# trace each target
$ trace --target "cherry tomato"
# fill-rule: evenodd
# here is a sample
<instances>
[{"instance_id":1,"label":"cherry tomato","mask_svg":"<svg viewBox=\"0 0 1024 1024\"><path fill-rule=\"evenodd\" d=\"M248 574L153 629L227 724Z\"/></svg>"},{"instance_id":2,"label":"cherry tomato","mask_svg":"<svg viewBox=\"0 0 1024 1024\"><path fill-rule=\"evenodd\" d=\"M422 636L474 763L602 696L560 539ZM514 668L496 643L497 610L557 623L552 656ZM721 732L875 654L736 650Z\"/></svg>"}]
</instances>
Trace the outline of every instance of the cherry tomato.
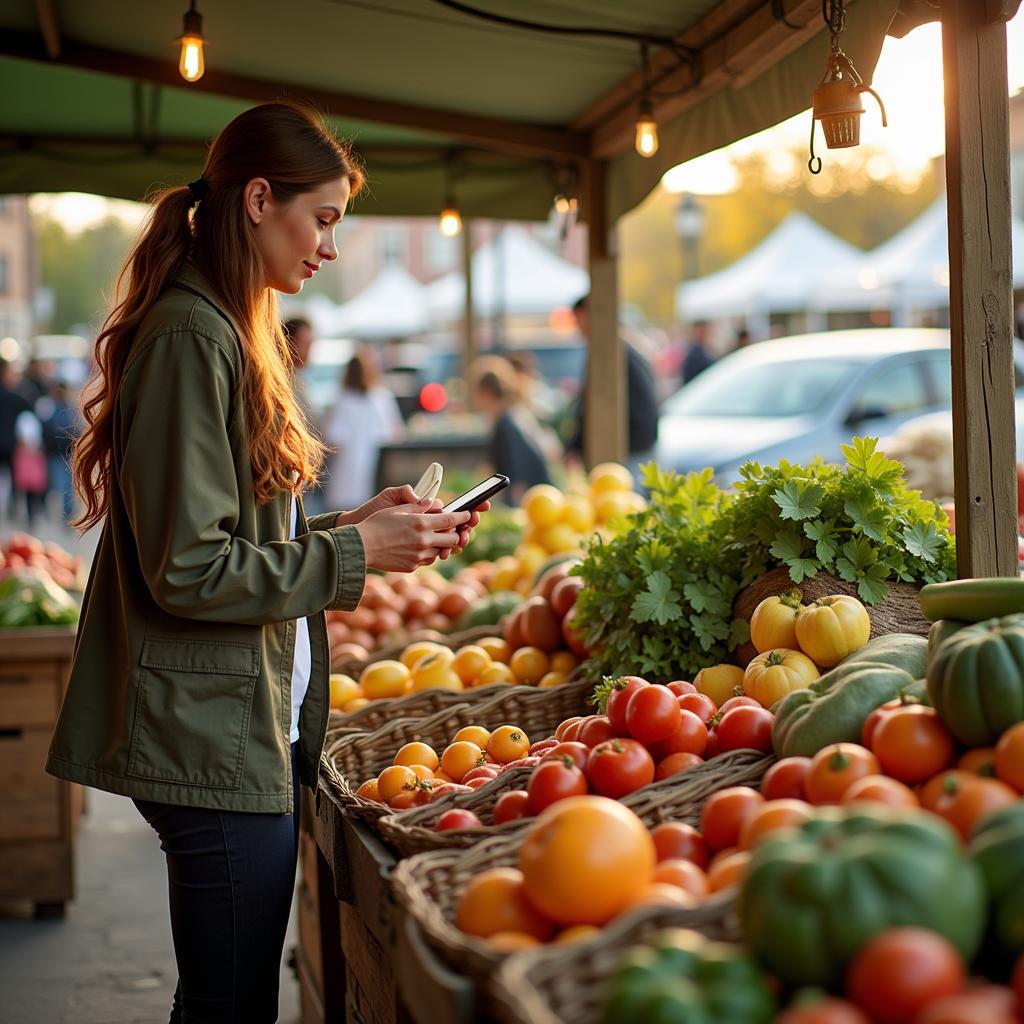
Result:
<instances>
[{"instance_id":1,"label":"cherry tomato","mask_svg":"<svg viewBox=\"0 0 1024 1024\"><path fill-rule=\"evenodd\" d=\"M564 733L569 729L573 727L578 728L579 724L583 721L583 716L576 716L564 720L555 730L554 738L560 741L566 739Z\"/></svg>"},{"instance_id":2,"label":"cherry tomato","mask_svg":"<svg viewBox=\"0 0 1024 1024\"><path fill-rule=\"evenodd\" d=\"M655 743L666 739L674 733L679 723L682 712L675 694L666 687L658 684L639 688L630 698L626 711L626 720L630 736L643 743Z\"/></svg>"},{"instance_id":3,"label":"cherry tomato","mask_svg":"<svg viewBox=\"0 0 1024 1024\"><path fill-rule=\"evenodd\" d=\"M743 824L766 802L762 795L750 787L740 786L727 788L711 795L705 803L701 814L701 831L708 849L716 853L730 847L738 847Z\"/></svg>"},{"instance_id":4,"label":"cherry tomato","mask_svg":"<svg viewBox=\"0 0 1024 1024\"><path fill-rule=\"evenodd\" d=\"M559 743L557 746L546 752L541 761L559 757L570 756L581 770L585 769L590 750L584 743L577 741Z\"/></svg>"},{"instance_id":5,"label":"cherry tomato","mask_svg":"<svg viewBox=\"0 0 1024 1024\"><path fill-rule=\"evenodd\" d=\"M805 782L807 797L814 804L832 804L840 802L845 791L854 782L866 776L881 774L878 758L868 749L852 743L837 743L822 748L812 759L811 767Z\"/></svg>"},{"instance_id":6,"label":"cherry tomato","mask_svg":"<svg viewBox=\"0 0 1024 1024\"><path fill-rule=\"evenodd\" d=\"M607 716L601 715L595 715L587 717L580 725L574 741L582 743L590 749L616 736L615 729Z\"/></svg>"},{"instance_id":7,"label":"cherry tomato","mask_svg":"<svg viewBox=\"0 0 1024 1024\"><path fill-rule=\"evenodd\" d=\"M689 770L704 763L703 759L699 755L688 752L676 752L669 755L658 762L655 774L655 781L659 781Z\"/></svg>"},{"instance_id":8,"label":"cherry tomato","mask_svg":"<svg viewBox=\"0 0 1024 1024\"><path fill-rule=\"evenodd\" d=\"M766 800L772 800L789 798L806 799L805 781L811 765L811 758L802 756L794 756L781 759L769 768L762 779L761 791Z\"/></svg>"},{"instance_id":9,"label":"cherry tomato","mask_svg":"<svg viewBox=\"0 0 1024 1024\"><path fill-rule=\"evenodd\" d=\"M921 705L907 705L893 710L880 719L872 737L872 749L886 774L908 784L923 782L947 766L954 755L954 741L934 709Z\"/></svg>"},{"instance_id":10,"label":"cherry tomato","mask_svg":"<svg viewBox=\"0 0 1024 1024\"><path fill-rule=\"evenodd\" d=\"M529 814L536 815L552 804L567 797L588 794L587 778L570 756L559 759L553 759L538 765L530 777L527 787L528 799L527 806Z\"/></svg>"},{"instance_id":11,"label":"cherry tomato","mask_svg":"<svg viewBox=\"0 0 1024 1024\"><path fill-rule=\"evenodd\" d=\"M721 751L725 752L738 749L750 748L767 753L772 752L772 713L755 702L755 706L735 705L723 715L715 730L717 734ZM744 698L734 698L731 700L740 700Z\"/></svg>"},{"instance_id":12,"label":"cherry tomato","mask_svg":"<svg viewBox=\"0 0 1024 1024\"><path fill-rule=\"evenodd\" d=\"M695 685L691 681L680 680L671 682L667 685L668 689L675 693L677 697L687 694L697 692Z\"/></svg>"},{"instance_id":13,"label":"cherry tomato","mask_svg":"<svg viewBox=\"0 0 1024 1024\"><path fill-rule=\"evenodd\" d=\"M493 814L493 821L496 826L508 821L517 820L527 816L528 794L526 790L513 790L502 794L495 803Z\"/></svg>"},{"instance_id":14,"label":"cherry tomato","mask_svg":"<svg viewBox=\"0 0 1024 1024\"><path fill-rule=\"evenodd\" d=\"M680 753L691 753L699 756L703 754L707 746L708 736L707 726L692 711L680 711L680 720L674 732L658 745L661 758Z\"/></svg>"},{"instance_id":15,"label":"cherry tomato","mask_svg":"<svg viewBox=\"0 0 1024 1024\"><path fill-rule=\"evenodd\" d=\"M650 833L655 845L658 862L671 859L688 859L703 869L707 867L710 859L707 847L700 832L691 825L680 822L668 822L657 825Z\"/></svg>"},{"instance_id":16,"label":"cherry tomato","mask_svg":"<svg viewBox=\"0 0 1024 1024\"><path fill-rule=\"evenodd\" d=\"M652 782L655 774L655 764L648 750L636 740L617 738L602 743L591 751L587 763L586 774L594 793L615 799L626 795Z\"/></svg>"},{"instance_id":17,"label":"cherry tomato","mask_svg":"<svg viewBox=\"0 0 1024 1024\"><path fill-rule=\"evenodd\" d=\"M707 726L718 710L717 706L711 698L701 693L687 693L679 697L677 701L681 710L691 711Z\"/></svg>"},{"instance_id":18,"label":"cherry tomato","mask_svg":"<svg viewBox=\"0 0 1024 1024\"><path fill-rule=\"evenodd\" d=\"M606 714L615 729L614 735L629 736L626 719L626 708L632 695L639 689L646 687L650 684L645 680L636 676L626 676L616 681L609 696L606 707Z\"/></svg>"},{"instance_id":19,"label":"cherry tomato","mask_svg":"<svg viewBox=\"0 0 1024 1024\"><path fill-rule=\"evenodd\" d=\"M476 814L466 809L450 809L439 816L435 824L434 829L439 832L455 829L482 827L482 822Z\"/></svg>"}]
</instances>

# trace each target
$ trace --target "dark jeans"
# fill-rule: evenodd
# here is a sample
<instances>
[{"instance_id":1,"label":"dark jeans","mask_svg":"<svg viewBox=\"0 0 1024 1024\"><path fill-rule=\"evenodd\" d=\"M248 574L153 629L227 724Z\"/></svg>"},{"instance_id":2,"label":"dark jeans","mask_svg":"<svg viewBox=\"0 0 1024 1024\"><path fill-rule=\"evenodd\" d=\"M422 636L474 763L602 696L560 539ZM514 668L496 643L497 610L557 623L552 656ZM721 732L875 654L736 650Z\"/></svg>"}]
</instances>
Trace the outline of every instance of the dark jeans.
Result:
<instances>
[{"instance_id":1,"label":"dark jeans","mask_svg":"<svg viewBox=\"0 0 1024 1024\"><path fill-rule=\"evenodd\" d=\"M292 744L294 814L264 814L221 811L135 800L134 804L159 837L167 861L171 924L178 976L169 1024L272 1024L278 1019L279 972L295 880L299 824L299 790L296 749Z\"/></svg>"}]
</instances>

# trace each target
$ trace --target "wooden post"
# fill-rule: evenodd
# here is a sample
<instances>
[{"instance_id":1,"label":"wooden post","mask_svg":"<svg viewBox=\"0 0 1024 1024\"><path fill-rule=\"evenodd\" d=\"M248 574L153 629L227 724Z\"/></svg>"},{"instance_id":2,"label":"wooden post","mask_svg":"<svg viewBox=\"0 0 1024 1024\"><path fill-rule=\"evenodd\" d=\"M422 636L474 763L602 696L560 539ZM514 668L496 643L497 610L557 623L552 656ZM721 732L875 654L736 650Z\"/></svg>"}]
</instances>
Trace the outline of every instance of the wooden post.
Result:
<instances>
[{"instance_id":1,"label":"wooden post","mask_svg":"<svg viewBox=\"0 0 1024 1024\"><path fill-rule=\"evenodd\" d=\"M470 384L468 374L476 356L472 261L472 220L468 217L464 217L461 235L463 264L465 279L465 296L463 326L463 350L462 377Z\"/></svg>"},{"instance_id":2,"label":"wooden post","mask_svg":"<svg viewBox=\"0 0 1024 1024\"><path fill-rule=\"evenodd\" d=\"M585 385L586 432L584 439L585 462L590 466L606 461L625 461L628 454L627 408L627 375L624 345L619 336L618 321L617 264L614 235L607 222L605 198L606 163L598 161L586 161L583 166L583 199L584 215L588 228L588 251L591 296L588 303L589 337L588 369Z\"/></svg>"},{"instance_id":3,"label":"wooden post","mask_svg":"<svg viewBox=\"0 0 1024 1024\"><path fill-rule=\"evenodd\" d=\"M944 0L941 11L945 88L947 181L950 266L950 300L955 492L958 571L960 578L1016 574L1018 570L1012 336L1011 217L1009 182L1007 47L1005 23L987 21L985 5L974 0Z\"/></svg>"}]
</instances>

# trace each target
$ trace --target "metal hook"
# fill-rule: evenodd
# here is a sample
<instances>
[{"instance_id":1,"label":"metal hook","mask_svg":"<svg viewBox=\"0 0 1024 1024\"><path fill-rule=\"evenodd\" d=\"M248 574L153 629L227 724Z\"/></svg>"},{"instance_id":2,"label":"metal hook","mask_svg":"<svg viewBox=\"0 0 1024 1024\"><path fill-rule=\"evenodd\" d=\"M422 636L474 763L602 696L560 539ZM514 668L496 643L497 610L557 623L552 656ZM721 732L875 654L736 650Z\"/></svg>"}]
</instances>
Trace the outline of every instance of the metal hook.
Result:
<instances>
[{"instance_id":1,"label":"metal hook","mask_svg":"<svg viewBox=\"0 0 1024 1024\"><path fill-rule=\"evenodd\" d=\"M814 154L815 120L812 114L812 119L810 137L810 158L808 162L808 169L812 174L816 175L820 173L822 169L822 159Z\"/></svg>"}]
</instances>

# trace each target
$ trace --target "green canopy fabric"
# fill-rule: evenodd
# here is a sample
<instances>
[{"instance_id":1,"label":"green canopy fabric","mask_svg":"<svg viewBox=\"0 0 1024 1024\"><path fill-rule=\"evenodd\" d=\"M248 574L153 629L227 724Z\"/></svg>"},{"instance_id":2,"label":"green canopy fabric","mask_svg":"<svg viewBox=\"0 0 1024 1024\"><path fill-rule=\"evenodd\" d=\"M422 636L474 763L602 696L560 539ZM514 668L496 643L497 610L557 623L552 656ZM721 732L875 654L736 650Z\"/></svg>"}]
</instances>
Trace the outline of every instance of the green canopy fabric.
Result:
<instances>
[{"instance_id":1,"label":"green canopy fabric","mask_svg":"<svg viewBox=\"0 0 1024 1024\"><path fill-rule=\"evenodd\" d=\"M0 193L79 190L120 198L141 199L154 185L185 182L200 172L207 143L228 120L254 102L231 79L220 88L218 75L266 83L267 95L302 97L311 91L340 133L352 139L366 162L370 187L354 208L360 214L435 215L449 186L464 215L512 219L544 219L566 171L586 150L588 140L567 130L575 119L639 67L638 44L600 37L554 36L481 21L425 0L314 0L287 6L276 0L198 0L206 38L207 77L193 86L178 78L176 42L187 0L56 2L60 48L55 60L47 57L34 0L7 0L0 14ZM742 88L723 87L660 128L661 149L646 161L628 148L609 161L607 211L613 220L642 201L669 167L770 126L806 108L824 67L828 45L824 30ZM542 22L616 28L674 38L718 8L742 9L735 0L542 0L470 0L474 7ZM850 0L843 46L869 79L898 0ZM448 127L467 116L510 131L537 130L567 141L563 156L500 152L484 143L466 145L464 133ZM374 118L373 103L400 104L430 113L422 119ZM325 95L351 99L323 103ZM767 0L750 0L751 12Z\"/></svg>"}]
</instances>

